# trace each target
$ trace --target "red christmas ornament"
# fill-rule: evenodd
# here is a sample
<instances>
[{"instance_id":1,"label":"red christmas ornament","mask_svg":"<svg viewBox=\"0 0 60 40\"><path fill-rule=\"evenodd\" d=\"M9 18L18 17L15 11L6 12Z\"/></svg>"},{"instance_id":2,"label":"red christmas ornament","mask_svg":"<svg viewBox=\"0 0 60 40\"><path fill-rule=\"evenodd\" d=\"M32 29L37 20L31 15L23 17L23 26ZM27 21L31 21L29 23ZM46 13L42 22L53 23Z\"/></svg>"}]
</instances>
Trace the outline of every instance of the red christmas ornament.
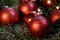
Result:
<instances>
[{"instance_id":1,"label":"red christmas ornament","mask_svg":"<svg viewBox=\"0 0 60 40\"><path fill-rule=\"evenodd\" d=\"M19 6L19 9L26 15L32 12L33 10L34 12L37 8L38 7L37 4L33 3L35 2L30 1L29 2L24 4L24 3Z\"/></svg>"},{"instance_id":2,"label":"red christmas ornament","mask_svg":"<svg viewBox=\"0 0 60 40\"><path fill-rule=\"evenodd\" d=\"M41 37L46 36L46 35L49 31L48 22L46 18L42 16L37 17L33 18L29 24L27 25L30 27L28 27L32 35L32 36L37 37Z\"/></svg>"},{"instance_id":3,"label":"red christmas ornament","mask_svg":"<svg viewBox=\"0 0 60 40\"><path fill-rule=\"evenodd\" d=\"M0 18L1 22L1 24L8 25L9 24L13 24L17 23L19 16L18 12L13 8L9 7L4 7L1 12Z\"/></svg>"},{"instance_id":4,"label":"red christmas ornament","mask_svg":"<svg viewBox=\"0 0 60 40\"><path fill-rule=\"evenodd\" d=\"M50 19L52 23L58 22L57 21L59 18L60 20L60 10L55 10L57 11L54 11L51 15Z\"/></svg>"},{"instance_id":5,"label":"red christmas ornament","mask_svg":"<svg viewBox=\"0 0 60 40\"><path fill-rule=\"evenodd\" d=\"M21 4L19 8L25 15L29 14L31 12L31 8L27 5L29 4Z\"/></svg>"},{"instance_id":6,"label":"red christmas ornament","mask_svg":"<svg viewBox=\"0 0 60 40\"><path fill-rule=\"evenodd\" d=\"M42 0L43 5L44 5L49 8L50 6L51 8L54 4L55 6L56 0Z\"/></svg>"}]
</instances>

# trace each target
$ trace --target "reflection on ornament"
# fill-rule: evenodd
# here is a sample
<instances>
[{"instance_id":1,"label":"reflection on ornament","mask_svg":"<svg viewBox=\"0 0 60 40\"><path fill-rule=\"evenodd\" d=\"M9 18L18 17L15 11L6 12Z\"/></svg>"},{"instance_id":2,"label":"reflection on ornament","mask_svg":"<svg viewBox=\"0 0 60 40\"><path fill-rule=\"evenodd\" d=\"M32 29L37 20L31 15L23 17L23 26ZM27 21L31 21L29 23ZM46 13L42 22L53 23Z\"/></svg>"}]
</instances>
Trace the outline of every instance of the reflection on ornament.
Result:
<instances>
[{"instance_id":1,"label":"reflection on ornament","mask_svg":"<svg viewBox=\"0 0 60 40\"><path fill-rule=\"evenodd\" d=\"M30 18L26 20L28 21L26 22L29 22L33 19Z\"/></svg>"},{"instance_id":2,"label":"reflection on ornament","mask_svg":"<svg viewBox=\"0 0 60 40\"><path fill-rule=\"evenodd\" d=\"M51 0L47 0L47 4L51 5L49 4L51 4Z\"/></svg>"},{"instance_id":3,"label":"reflection on ornament","mask_svg":"<svg viewBox=\"0 0 60 40\"><path fill-rule=\"evenodd\" d=\"M59 8L60 10L60 7L58 6L56 6L57 11Z\"/></svg>"},{"instance_id":4,"label":"reflection on ornament","mask_svg":"<svg viewBox=\"0 0 60 40\"><path fill-rule=\"evenodd\" d=\"M27 4L26 4L22 6L21 6L20 10L25 14L27 15L28 14L32 11L31 10Z\"/></svg>"},{"instance_id":5,"label":"reflection on ornament","mask_svg":"<svg viewBox=\"0 0 60 40\"><path fill-rule=\"evenodd\" d=\"M41 15L39 14L41 13L37 13L37 16Z\"/></svg>"},{"instance_id":6,"label":"reflection on ornament","mask_svg":"<svg viewBox=\"0 0 60 40\"><path fill-rule=\"evenodd\" d=\"M40 24L36 22L34 22L32 26L32 30L34 31L38 31L40 28L39 29L40 25Z\"/></svg>"},{"instance_id":7,"label":"reflection on ornament","mask_svg":"<svg viewBox=\"0 0 60 40\"><path fill-rule=\"evenodd\" d=\"M4 18L8 18L8 15L4 13L2 16Z\"/></svg>"},{"instance_id":8,"label":"reflection on ornament","mask_svg":"<svg viewBox=\"0 0 60 40\"><path fill-rule=\"evenodd\" d=\"M9 19L9 15L5 13L7 12L5 12L4 14L4 11L1 15L1 20L2 24L6 25L5 24L5 23L8 24L10 20Z\"/></svg>"},{"instance_id":9,"label":"reflection on ornament","mask_svg":"<svg viewBox=\"0 0 60 40\"><path fill-rule=\"evenodd\" d=\"M53 7L55 5L56 1L57 0L42 0L43 5L48 8Z\"/></svg>"}]
</instances>

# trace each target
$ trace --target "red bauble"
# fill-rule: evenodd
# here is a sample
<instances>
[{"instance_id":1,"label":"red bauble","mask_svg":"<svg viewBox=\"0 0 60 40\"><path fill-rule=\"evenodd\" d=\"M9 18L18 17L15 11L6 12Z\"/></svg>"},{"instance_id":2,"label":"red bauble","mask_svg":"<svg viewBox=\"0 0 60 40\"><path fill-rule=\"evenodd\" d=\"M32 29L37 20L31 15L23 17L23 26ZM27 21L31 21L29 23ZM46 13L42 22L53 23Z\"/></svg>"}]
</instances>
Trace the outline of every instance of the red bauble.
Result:
<instances>
[{"instance_id":1,"label":"red bauble","mask_svg":"<svg viewBox=\"0 0 60 40\"><path fill-rule=\"evenodd\" d=\"M41 16L33 18L29 24L28 23L28 27L32 35L32 36L37 37L41 37L46 36L46 35L49 31L49 29L48 24L49 24L47 19L45 17Z\"/></svg>"},{"instance_id":2,"label":"red bauble","mask_svg":"<svg viewBox=\"0 0 60 40\"><path fill-rule=\"evenodd\" d=\"M56 23L59 18L60 20L60 9L55 11L54 11L51 15L50 19L52 23Z\"/></svg>"},{"instance_id":3,"label":"red bauble","mask_svg":"<svg viewBox=\"0 0 60 40\"><path fill-rule=\"evenodd\" d=\"M42 0L43 5L49 8L50 7L54 6L56 2L56 0Z\"/></svg>"},{"instance_id":4,"label":"red bauble","mask_svg":"<svg viewBox=\"0 0 60 40\"><path fill-rule=\"evenodd\" d=\"M21 11L26 15L31 13L31 12L36 10L38 6L36 6L38 5L31 1L27 2L29 3L24 3L19 6L20 11Z\"/></svg>"},{"instance_id":5,"label":"red bauble","mask_svg":"<svg viewBox=\"0 0 60 40\"><path fill-rule=\"evenodd\" d=\"M18 12L13 8L11 7L4 7L1 12L0 18L1 24L8 25L9 24L13 24L17 23L19 16Z\"/></svg>"}]
</instances>

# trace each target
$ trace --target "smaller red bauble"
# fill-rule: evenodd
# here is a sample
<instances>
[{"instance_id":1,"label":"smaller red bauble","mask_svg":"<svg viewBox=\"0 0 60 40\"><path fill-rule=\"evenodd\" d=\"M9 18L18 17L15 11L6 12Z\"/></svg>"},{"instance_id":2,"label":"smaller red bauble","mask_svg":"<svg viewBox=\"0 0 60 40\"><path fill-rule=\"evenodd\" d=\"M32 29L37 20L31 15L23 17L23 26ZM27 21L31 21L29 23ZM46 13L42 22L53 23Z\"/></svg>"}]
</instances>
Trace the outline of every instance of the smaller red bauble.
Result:
<instances>
[{"instance_id":1,"label":"smaller red bauble","mask_svg":"<svg viewBox=\"0 0 60 40\"><path fill-rule=\"evenodd\" d=\"M42 0L43 5L49 8L55 5L56 1L57 0Z\"/></svg>"},{"instance_id":2,"label":"smaller red bauble","mask_svg":"<svg viewBox=\"0 0 60 40\"><path fill-rule=\"evenodd\" d=\"M33 11L36 11L37 7L38 7L37 4L33 3L35 2L30 1L27 3L23 3L19 6L19 10L22 11L25 15L29 14Z\"/></svg>"},{"instance_id":3,"label":"smaller red bauble","mask_svg":"<svg viewBox=\"0 0 60 40\"><path fill-rule=\"evenodd\" d=\"M50 19L52 23L56 23L59 18L60 20L60 10L55 10L51 15Z\"/></svg>"},{"instance_id":4,"label":"smaller red bauble","mask_svg":"<svg viewBox=\"0 0 60 40\"><path fill-rule=\"evenodd\" d=\"M48 21L45 17L41 16L33 18L29 24L28 23L28 27L30 31L32 36L37 37L41 37L46 36L49 31L48 23L49 25Z\"/></svg>"},{"instance_id":5,"label":"smaller red bauble","mask_svg":"<svg viewBox=\"0 0 60 40\"><path fill-rule=\"evenodd\" d=\"M0 19L1 23L2 24L6 25L10 24L14 24L18 22L19 16L18 12L13 8L11 7L4 7L1 11Z\"/></svg>"}]
</instances>

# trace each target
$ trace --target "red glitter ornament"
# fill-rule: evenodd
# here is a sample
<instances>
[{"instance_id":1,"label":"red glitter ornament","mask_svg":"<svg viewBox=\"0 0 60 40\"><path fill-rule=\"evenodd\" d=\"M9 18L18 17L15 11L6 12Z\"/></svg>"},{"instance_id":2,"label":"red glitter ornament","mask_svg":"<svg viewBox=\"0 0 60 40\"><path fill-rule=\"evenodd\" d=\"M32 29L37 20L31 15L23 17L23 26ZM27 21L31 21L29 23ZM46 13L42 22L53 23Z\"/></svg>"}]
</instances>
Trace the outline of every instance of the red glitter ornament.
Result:
<instances>
[{"instance_id":1,"label":"red glitter ornament","mask_svg":"<svg viewBox=\"0 0 60 40\"><path fill-rule=\"evenodd\" d=\"M52 23L56 23L59 18L60 20L60 10L55 10L57 11L54 11L51 15L50 19Z\"/></svg>"},{"instance_id":2,"label":"red glitter ornament","mask_svg":"<svg viewBox=\"0 0 60 40\"><path fill-rule=\"evenodd\" d=\"M8 25L9 24L13 24L17 23L19 16L18 12L13 8L11 7L4 7L1 12L0 18L1 22L1 24Z\"/></svg>"},{"instance_id":3,"label":"red glitter ornament","mask_svg":"<svg viewBox=\"0 0 60 40\"><path fill-rule=\"evenodd\" d=\"M54 4L55 6L56 0L42 0L43 5L44 5L49 8L53 6Z\"/></svg>"},{"instance_id":4,"label":"red glitter ornament","mask_svg":"<svg viewBox=\"0 0 60 40\"><path fill-rule=\"evenodd\" d=\"M30 27L28 27L32 35L32 36L37 37L41 37L46 36L46 35L49 31L49 29L48 24L49 24L47 19L45 17L41 16L33 18L29 24L27 25Z\"/></svg>"}]
</instances>

